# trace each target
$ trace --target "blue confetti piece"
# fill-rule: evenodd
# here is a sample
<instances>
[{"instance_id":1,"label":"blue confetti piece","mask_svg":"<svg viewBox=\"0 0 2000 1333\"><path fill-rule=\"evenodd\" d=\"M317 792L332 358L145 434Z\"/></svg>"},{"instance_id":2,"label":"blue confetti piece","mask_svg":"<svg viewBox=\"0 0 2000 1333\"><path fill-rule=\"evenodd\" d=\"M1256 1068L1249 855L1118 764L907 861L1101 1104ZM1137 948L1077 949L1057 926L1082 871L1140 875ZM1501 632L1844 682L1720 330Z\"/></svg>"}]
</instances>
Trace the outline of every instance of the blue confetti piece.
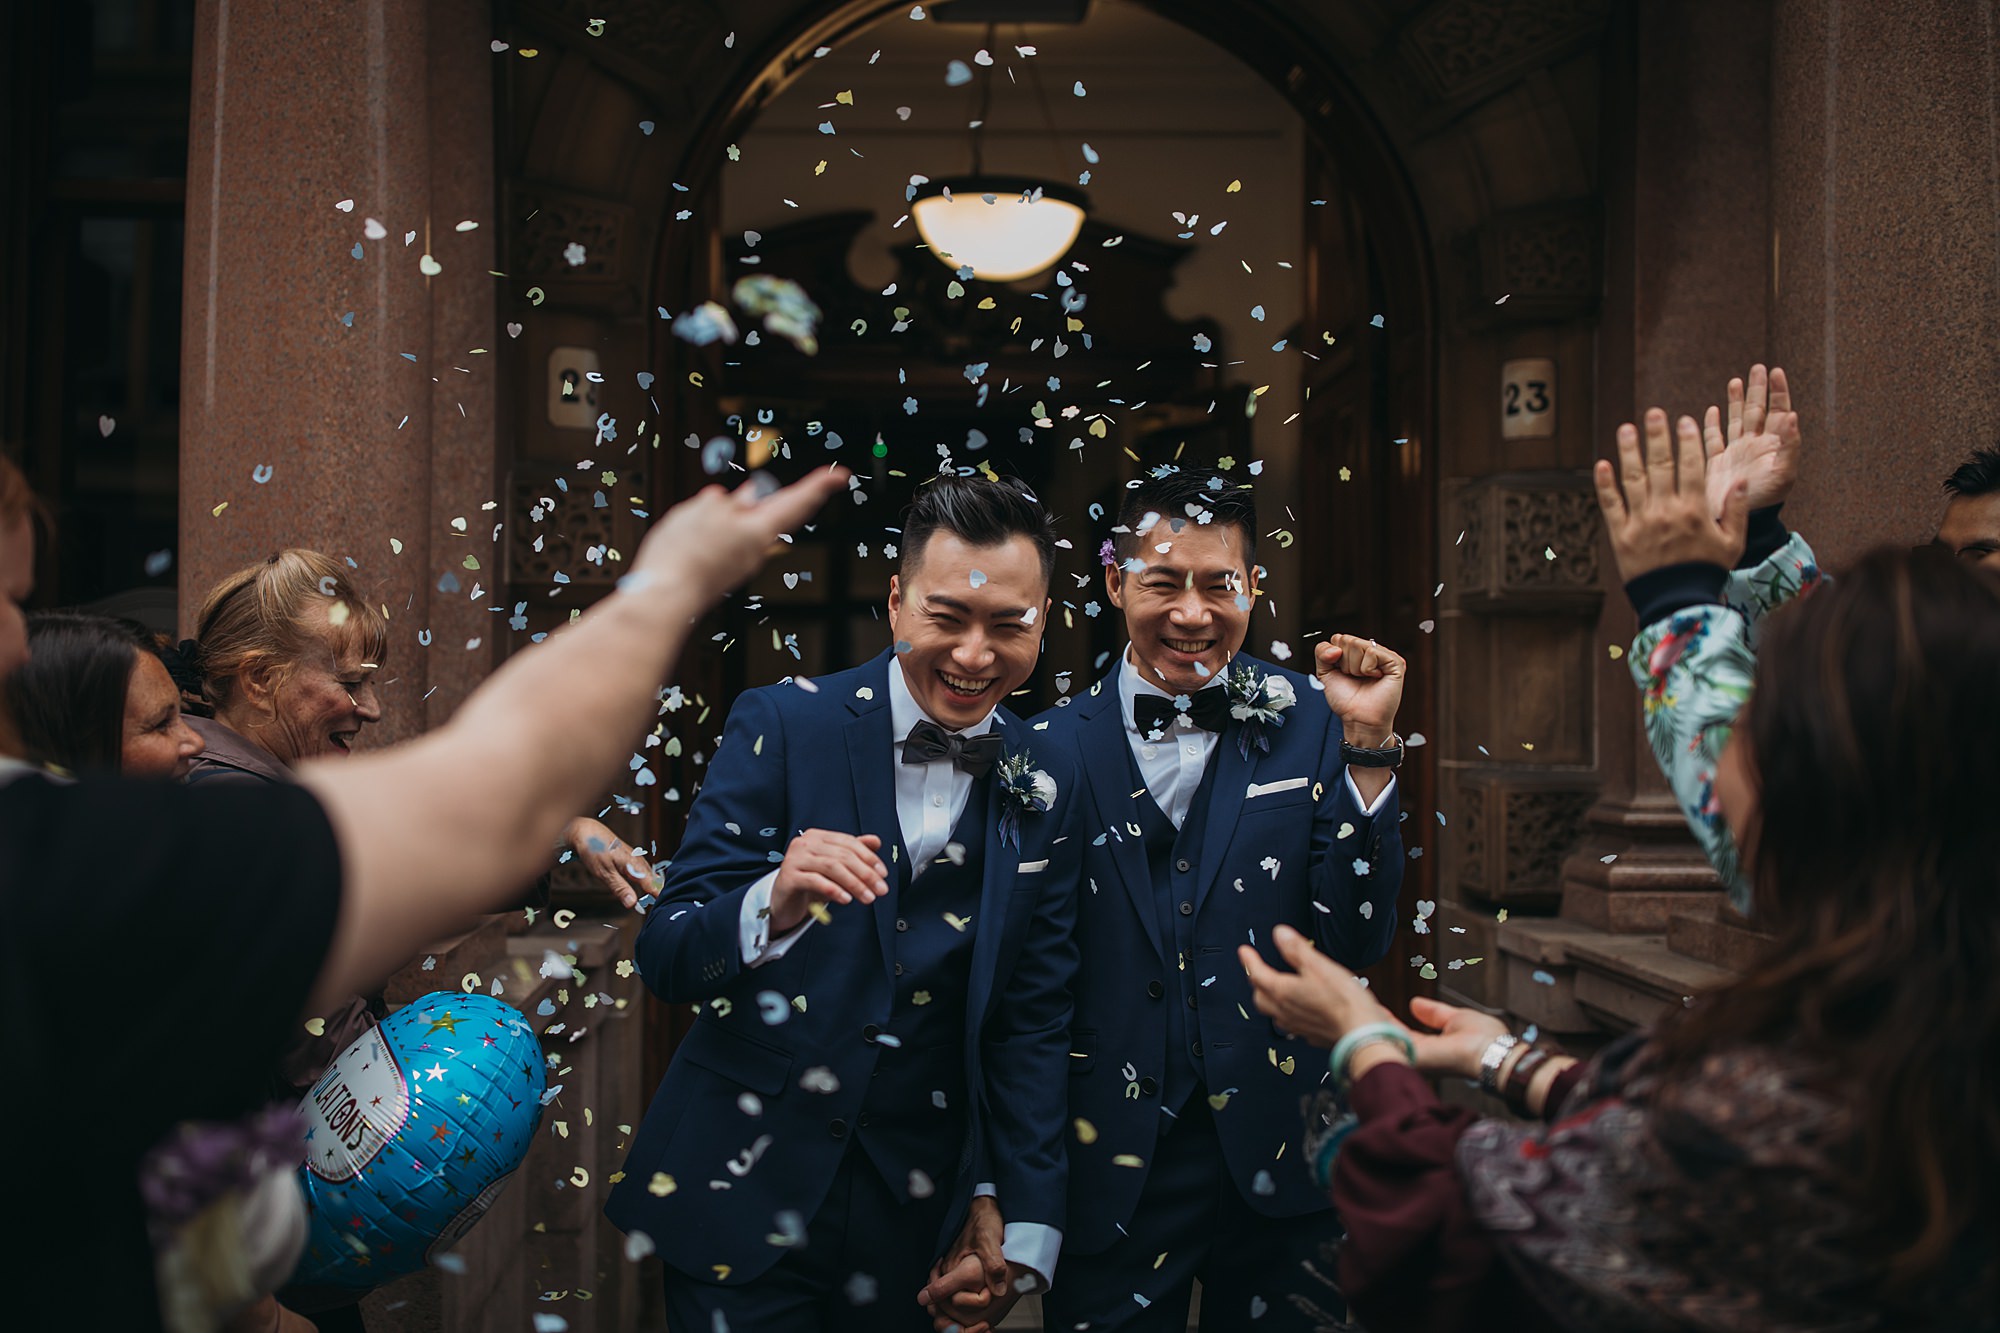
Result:
<instances>
[{"instance_id":1,"label":"blue confetti piece","mask_svg":"<svg viewBox=\"0 0 2000 1333\"><path fill-rule=\"evenodd\" d=\"M953 60L948 63L945 80L948 87L956 87L963 86L971 81L973 76L970 67L962 60Z\"/></svg>"},{"instance_id":2,"label":"blue confetti piece","mask_svg":"<svg viewBox=\"0 0 2000 1333\"><path fill-rule=\"evenodd\" d=\"M363 259L364 255L363 245L359 242L356 242L351 251L351 257L357 260Z\"/></svg>"},{"instance_id":3,"label":"blue confetti piece","mask_svg":"<svg viewBox=\"0 0 2000 1333\"><path fill-rule=\"evenodd\" d=\"M643 135L650 136L654 133L656 126L654 121L650 120L643 120L639 122L639 128Z\"/></svg>"}]
</instances>

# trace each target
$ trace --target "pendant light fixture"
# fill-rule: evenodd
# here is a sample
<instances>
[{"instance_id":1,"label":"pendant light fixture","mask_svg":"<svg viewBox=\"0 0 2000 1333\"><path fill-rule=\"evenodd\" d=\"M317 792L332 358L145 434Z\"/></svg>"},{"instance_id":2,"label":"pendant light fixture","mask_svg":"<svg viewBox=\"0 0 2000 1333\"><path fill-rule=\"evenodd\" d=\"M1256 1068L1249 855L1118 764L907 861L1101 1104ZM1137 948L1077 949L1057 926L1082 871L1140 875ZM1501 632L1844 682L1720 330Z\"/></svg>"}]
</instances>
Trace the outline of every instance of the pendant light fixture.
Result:
<instances>
[{"instance_id":1,"label":"pendant light fixture","mask_svg":"<svg viewBox=\"0 0 2000 1333\"><path fill-rule=\"evenodd\" d=\"M971 173L916 184L910 195L912 217L930 252L953 271L969 268L974 279L1009 283L1037 275L1059 262L1074 244L1087 214L1088 199L1080 190L1027 176L985 173L981 140L990 106L993 65L981 66L978 114L971 128ZM1029 67L1051 136L1056 132L1032 62ZM994 27L988 26L986 51L992 52Z\"/></svg>"}]
</instances>

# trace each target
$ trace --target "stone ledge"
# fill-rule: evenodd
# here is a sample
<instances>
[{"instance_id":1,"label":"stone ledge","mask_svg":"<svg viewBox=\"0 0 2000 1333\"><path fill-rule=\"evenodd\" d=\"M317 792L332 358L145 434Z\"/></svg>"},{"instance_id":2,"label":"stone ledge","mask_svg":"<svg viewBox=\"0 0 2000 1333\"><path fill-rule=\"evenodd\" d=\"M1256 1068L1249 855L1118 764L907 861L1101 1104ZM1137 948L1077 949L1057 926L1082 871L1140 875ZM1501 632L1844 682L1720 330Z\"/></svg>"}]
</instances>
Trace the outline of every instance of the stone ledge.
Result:
<instances>
[{"instance_id":1,"label":"stone ledge","mask_svg":"<svg viewBox=\"0 0 2000 1333\"><path fill-rule=\"evenodd\" d=\"M1748 970L1771 946L1773 937L1758 931L1743 922L1739 915L1719 905L1706 911L1676 913L1669 918L1666 929L1667 942L1676 953L1736 973Z\"/></svg>"},{"instance_id":2,"label":"stone ledge","mask_svg":"<svg viewBox=\"0 0 2000 1333\"><path fill-rule=\"evenodd\" d=\"M1615 1031L1650 1025L1697 993L1731 980L1732 972L1674 953L1663 935L1598 935L1592 940L1571 942L1567 953L1575 968L1575 1003L1603 1026Z\"/></svg>"}]
</instances>

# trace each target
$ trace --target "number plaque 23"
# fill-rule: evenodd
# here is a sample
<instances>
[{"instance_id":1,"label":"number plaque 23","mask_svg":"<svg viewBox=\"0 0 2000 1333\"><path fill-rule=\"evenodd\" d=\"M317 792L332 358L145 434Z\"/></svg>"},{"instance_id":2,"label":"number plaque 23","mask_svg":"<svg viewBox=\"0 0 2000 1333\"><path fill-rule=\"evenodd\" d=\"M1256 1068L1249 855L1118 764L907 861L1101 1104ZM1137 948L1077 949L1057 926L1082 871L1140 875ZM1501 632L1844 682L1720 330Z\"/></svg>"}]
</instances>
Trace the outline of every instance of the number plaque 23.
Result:
<instances>
[{"instance_id":1,"label":"number plaque 23","mask_svg":"<svg viewBox=\"0 0 2000 1333\"><path fill-rule=\"evenodd\" d=\"M1502 367L1501 403L1503 439L1547 438L1556 433L1557 366L1552 358L1508 360Z\"/></svg>"}]
</instances>

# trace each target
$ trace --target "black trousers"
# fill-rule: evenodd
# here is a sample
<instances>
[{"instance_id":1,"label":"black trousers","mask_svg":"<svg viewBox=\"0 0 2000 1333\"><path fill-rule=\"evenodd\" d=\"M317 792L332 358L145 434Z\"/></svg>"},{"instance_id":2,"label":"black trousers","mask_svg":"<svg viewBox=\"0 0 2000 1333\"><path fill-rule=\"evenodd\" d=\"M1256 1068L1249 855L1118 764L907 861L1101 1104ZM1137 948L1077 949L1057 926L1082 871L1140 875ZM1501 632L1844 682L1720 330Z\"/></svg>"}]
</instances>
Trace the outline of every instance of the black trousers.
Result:
<instances>
[{"instance_id":1,"label":"black trousers","mask_svg":"<svg viewBox=\"0 0 2000 1333\"><path fill-rule=\"evenodd\" d=\"M939 1238L950 1202L943 1189L929 1199L901 1203L889 1190L865 1152L850 1145L824 1203L807 1225L806 1242L789 1250L772 1269L747 1284L725 1286L666 1267L664 1281L669 1333L931 1333L932 1323L916 1300L939 1253Z\"/></svg>"},{"instance_id":2,"label":"black trousers","mask_svg":"<svg viewBox=\"0 0 2000 1333\"><path fill-rule=\"evenodd\" d=\"M1212 1115L1199 1088L1158 1144L1145 1189L1125 1235L1104 1251L1089 1255L1062 1254L1053 1289L1044 1296L1045 1333L1185 1333L1194 1281L1202 1284L1202 1333L1319 1333L1344 1327L1345 1303L1331 1282L1331 1266L1321 1252L1340 1232L1332 1211L1281 1220L1253 1212L1228 1174Z\"/></svg>"}]
</instances>

